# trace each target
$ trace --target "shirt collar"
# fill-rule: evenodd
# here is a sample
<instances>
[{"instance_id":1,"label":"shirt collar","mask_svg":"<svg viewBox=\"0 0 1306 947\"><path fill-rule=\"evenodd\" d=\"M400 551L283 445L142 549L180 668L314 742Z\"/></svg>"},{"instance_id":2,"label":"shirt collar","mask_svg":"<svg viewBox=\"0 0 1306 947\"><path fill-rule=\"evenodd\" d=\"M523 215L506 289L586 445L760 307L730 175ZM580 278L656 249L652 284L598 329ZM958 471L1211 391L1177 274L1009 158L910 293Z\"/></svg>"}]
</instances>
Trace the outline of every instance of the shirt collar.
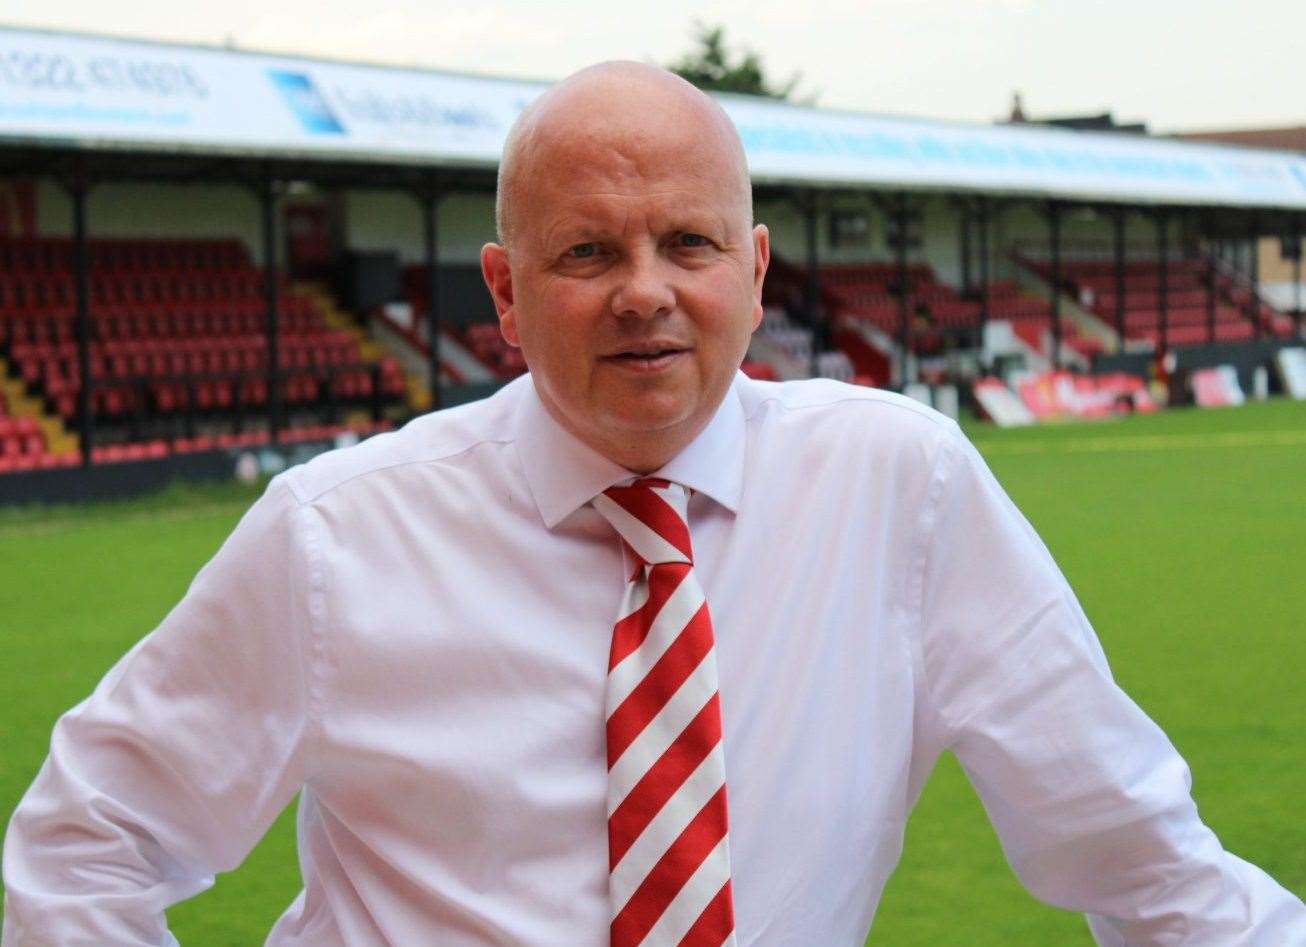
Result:
<instances>
[{"instance_id":1,"label":"shirt collar","mask_svg":"<svg viewBox=\"0 0 1306 947\"><path fill-rule=\"evenodd\" d=\"M560 426L541 403L532 379L523 379L522 392L515 418L515 441L524 475L546 526L551 529L608 487L633 477L629 470L604 457ZM737 375L710 422L697 437L661 469L649 475L672 480L708 496L736 513L742 493L745 444L745 419L737 388L741 376Z\"/></svg>"}]
</instances>

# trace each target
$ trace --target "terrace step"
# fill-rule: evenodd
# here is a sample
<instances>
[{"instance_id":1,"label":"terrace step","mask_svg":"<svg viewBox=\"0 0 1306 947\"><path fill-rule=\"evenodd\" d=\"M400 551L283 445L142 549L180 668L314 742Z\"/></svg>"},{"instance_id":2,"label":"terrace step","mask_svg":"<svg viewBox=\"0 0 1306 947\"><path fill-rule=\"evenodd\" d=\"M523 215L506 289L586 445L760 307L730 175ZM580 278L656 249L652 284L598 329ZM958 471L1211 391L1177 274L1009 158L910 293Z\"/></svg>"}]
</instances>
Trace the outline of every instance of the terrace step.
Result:
<instances>
[{"instance_id":1,"label":"terrace step","mask_svg":"<svg viewBox=\"0 0 1306 947\"><path fill-rule=\"evenodd\" d=\"M359 319L341 307L337 298L324 283L317 281L298 281L293 284L297 292L307 296L313 300L327 325L334 329L348 332L355 340L363 360L370 364L374 364L386 355L392 353L365 328ZM430 397L423 380L412 373L405 364L403 359L396 359L405 378L405 402L410 410L423 411L429 409Z\"/></svg>"},{"instance_id":2,"label":"terrace step","mask_svg":"<svg viewBox=\"0 0 1306 947\"><path fill-rule=\"evenodd\" d=\"M41 400L28 394L20 377L13 373L5 359L0 358L0 390L4 394L8 414L13 417L34 419L44 435L47 454L65 454L78 452L78 438L68 430L60 417L46 412Z\"/></svg>"}]
</instances>

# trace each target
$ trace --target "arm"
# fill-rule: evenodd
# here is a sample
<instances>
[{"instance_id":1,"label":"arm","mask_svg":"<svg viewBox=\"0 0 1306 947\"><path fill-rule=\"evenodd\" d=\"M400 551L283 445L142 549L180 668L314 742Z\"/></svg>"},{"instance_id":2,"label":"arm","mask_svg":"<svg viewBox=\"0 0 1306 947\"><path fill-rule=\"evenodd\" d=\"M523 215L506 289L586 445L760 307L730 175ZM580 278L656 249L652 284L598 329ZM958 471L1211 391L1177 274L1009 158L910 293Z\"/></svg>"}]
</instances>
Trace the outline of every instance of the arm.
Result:
<instances>
[{"instance_id":1,"label":"arm","mask_svg":"<svg viewBox=\"0 0 1306 947\"><path fill-rule=\"evenodd\" d=\"M960 436L944 447L933 476L921 563L921 650L930 707L982 800L1013 869L1028 890L1043 901L1087 913L1095 939L1103 945L1232 945L1306 943L1306 907L1257 868L1227 853L1200 819L1190 795L1189 770L1160 729L1113 683L1097 638L1046 548L1001 489L974 448Z\"/></svg>"},{"instance_id":2,"label":"arm","mask_svg":"<svg viewBox=\"0 0 1306 947\"><path fill-rule=\"evenodd\" d=\"M311 650L305 642L308 564L300 537L303 512L280 477L248 513L158 628L135 646L106 675L89 698L65 714L55 726L49 756L12 817L4 845L4 945L84 943L146 945L174 944L164 919L164 909L211 886L214 873L236 867L301 785L310 726L308 679Z\"/></svg>"}]
</instances>

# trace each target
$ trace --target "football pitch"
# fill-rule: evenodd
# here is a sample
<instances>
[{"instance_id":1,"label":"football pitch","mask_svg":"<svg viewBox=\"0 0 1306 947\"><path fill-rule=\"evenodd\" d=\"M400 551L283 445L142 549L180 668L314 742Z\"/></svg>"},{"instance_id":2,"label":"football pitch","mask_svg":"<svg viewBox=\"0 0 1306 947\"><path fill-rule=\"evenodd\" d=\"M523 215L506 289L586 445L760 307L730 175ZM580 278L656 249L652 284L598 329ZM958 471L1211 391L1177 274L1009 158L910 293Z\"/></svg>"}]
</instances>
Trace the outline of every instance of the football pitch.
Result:
<instances>
[{"instance_id":1,"label":"football pitch","mask_svg":"<svg viewBox=\"0 0 1306 947\"><path fill-rule=\"evenodd\" d=\"M977 426L968 429L1000 480L1039 530L1079 595L1123 687L1165 730L1192 766L1197 804L1228 849L1259 865L1300 896L1306 893L1306 842L1300 816L1306 793L1306 686L1306 404L1280 401L1220 411L1181 410L1111 423L1003 431ZM257 493L233 486L179 488L139 501L41 511L0 509L0 747L0 816L5 822L41 763L56 716L85 696L118 656L158 622ZM944 757L909 822L902 865L888 885L868 943L878 945L1086 945L1092 943L1080 916L1043 906L1024 893L1010 872L976 798L952 757ZM184 946L221 947L257 944L299 888L291 811L286 812L239 870L220 877L213 889L169 911L170 927Z\"/></svg>"}]
</instances>

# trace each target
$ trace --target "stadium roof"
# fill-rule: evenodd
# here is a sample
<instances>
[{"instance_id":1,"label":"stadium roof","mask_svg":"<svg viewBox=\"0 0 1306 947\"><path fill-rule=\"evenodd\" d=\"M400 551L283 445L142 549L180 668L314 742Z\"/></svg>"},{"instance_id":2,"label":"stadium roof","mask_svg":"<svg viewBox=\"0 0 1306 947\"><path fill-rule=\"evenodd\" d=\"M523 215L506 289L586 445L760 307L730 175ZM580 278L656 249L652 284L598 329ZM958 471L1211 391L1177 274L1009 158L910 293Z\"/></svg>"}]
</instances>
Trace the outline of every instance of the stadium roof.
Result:
<instances>
[{"instance_id":1,"label":"stadium roof","mask_svg":"<svg viewBox=\"0 0 1306 947\"><path fill-rule=\"evenodd\" d=\"M1216 142L1240 146L1300 152L1306 152L1306 126L1273 127L1272 128L1193 131L1176 134L1176 138L1189 141Z\"/></svg>"},{"instance_id":2,"label":"stadium roof","mask_svg":"<svg viewBox=\"0 0 1306 947\"><path fill-rule=\"evenodd\" d=\"M541 83L75 34L0 27L0 148L162 154L477 171L494 170L507 130L520 110L547 86ZM743 137L754 181L760 185L959 192L1143 204L1306 209L1306 156L1287 152L1040 127L989 126L908 119L829 110L738 96L718 96Z\"/></svg>"}]
</instances>

